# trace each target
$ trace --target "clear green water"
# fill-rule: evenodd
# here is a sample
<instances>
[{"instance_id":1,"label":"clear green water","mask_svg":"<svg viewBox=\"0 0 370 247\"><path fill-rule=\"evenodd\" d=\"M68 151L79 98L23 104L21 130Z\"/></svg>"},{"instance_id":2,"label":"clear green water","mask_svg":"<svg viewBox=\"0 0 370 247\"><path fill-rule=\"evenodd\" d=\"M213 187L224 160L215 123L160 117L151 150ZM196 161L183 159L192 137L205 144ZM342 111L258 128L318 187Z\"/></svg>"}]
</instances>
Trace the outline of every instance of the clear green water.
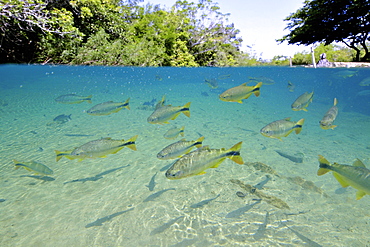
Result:
<instances>
[{"instance_id":1,"label":"clear green water","mask_svg":"<svg viewBox=\"0 0 370 247\"><path fill-rule=\"evenodd\" d=\"M356 157L370 167L370 86L360 86L360 82L370 77L370 70L365 68L341 69L288 68L272 67L226 68L156 68L1 65L0 70L0 187L0 246L291 246L370 246L370 196L366 195L360 200L355 200L356 188L342 188L331 174L317 176L319 153L332 162L351 164ZM160 160L155 157L162 148L180 139L168 140L163 137L166 131L176 126L185 126L185 139L192 140L205 136L203 144L215 148L228 148L243 140L241 152L245 165L239 165L227 159L218 168L206 170L206 174L178 180L168 180L164 174L173 161ZM105 158L87 159L80 161L63 158L57 163L54 150L70 150L90 141L106 137L125 140L137 134L136 151L126 148ZM168 125L151 125L146 121L154 109L142 107L147 102L160 100L166 94L166 104L180 106L191 101L190 118L182 114ZM225 90L248 81L251 77L262 77L267 83L261 87L261 94L258 98L253 95L242 104L220 101L217 96ZM306 118L301 134L292 133L281 141L264 137L258 131L267 124L290 116L293 121ZM108 101L122 102L130 98L130 110L125 109L107 116L90 116L85 112L96 104ZM14 169L13 159L23 162L36 161L50 167L54 172L53 176L40 177L24 169ZM335 123L338 127L333 130L322 130L318 123L337 97L339 113ZM261 192L285 202L290 208L280 208L233 183L235 179L256 187ZM93 95L91 104L85 103L69 105L54 102L58 96L71 93ZM290 105L300 94L313 91L315 96L307 111L292 112ZM252 167L252 162L260 162L274 169L278 176ZM303 158L303 163L297 163L280 155L276 151ZM60 114L71 115L71 121L59 123L52 120ZM220 86L213 90L204 82L214 78ZM295 85L294 91L287 88L288 80ZM236 196L242 191L246 197Z\"/></svg>"}]
</instances>

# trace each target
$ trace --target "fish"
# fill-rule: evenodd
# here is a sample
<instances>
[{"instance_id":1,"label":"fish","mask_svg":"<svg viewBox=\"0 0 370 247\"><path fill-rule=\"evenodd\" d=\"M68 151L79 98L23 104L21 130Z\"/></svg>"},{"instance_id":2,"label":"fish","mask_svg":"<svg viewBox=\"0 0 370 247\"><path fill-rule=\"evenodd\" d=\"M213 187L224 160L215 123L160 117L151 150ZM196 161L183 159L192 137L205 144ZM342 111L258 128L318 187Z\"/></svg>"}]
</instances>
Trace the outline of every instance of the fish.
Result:
<instances>
[{"instance_id":1,"label":"fish","mask_svg":"<svg viewBox=\"0 0 370 247\"><path fill-rule=\"evenodd\" d=\"M157 158L162 160L173 159L178 158L185 154L189 153L193 147L200 148L204 139L204 135L195 141L186 141L186 139L182 139L179 141L171 144L167 146L163 149L157 154Z\"/></svg>"},{"instance_id":2,"label":"fish","mask_svg":"<svg viewBox=\"0 0 370 247\"><path fill-rule=\"evenodd\" d=\"M200 202L193 204L189 207L194 208L199 208L203 207L203 206L208 204L212 201L217 199L220 195L219 193L218 195L212 198L200 201Z\"/></svg>"},{"instance_id":3,"label":"fish","mask_svg":"<svg viewBox=\"0 0 370 247\"><path fill-rule=\"evenodd\" d=\"M62 114L60 115L59 115L53 119L53 122L51 122L45 125L50 126L57 124L63 124L72 120L71 117L72 114L68 115Z\"/></svg>"},{"instance_id":4,"label":"fish","mask_svg":"<svg viewBox=\"0 0 370 247\"><path fill-rule=\"evenodd\" d=\"M288 84L287 87L290 92L294 92L296 85L289 81L288 80Z\"/></svg>"},{"instance_id":5,"label":"fish","mask_svg":"<svg viewBox=\"0 0 370 247\"><path fill-rule=\"evenodd\" d=\"M322 119L319 123L321 128L325 130L329 129L333 129L338 126L337 125L333 125L333 123L337 116L338 112L337 102L338 102L336 98L334 98L334 103L332 107L327 111Z\"/></svg>"},{"instance_id":6,"label":"fish","mask_svg":"<svg viewBox=\"0 0 370 247\"><path fill-rule=\"evenodd\" d=\"M67 95L62 95L56 98L55 100L57 103L68 104L76 104L81 103L86 101L88 103L92 103L91 99L92 97L92 95L86 96L82 96L74 94L65 94Z\"/></svg>"},{"instance_id":7,"label":"fish","mask_svg":"<svg viewBox=\"0 0 370 247\"><path fill-rule=\"evenodd\" d=\"M167 121L176 119L182 112L185 116L190 117L190 113L189 109L191 102L189 102L183 106L164 105L156 109L147 119L148 123L153 124L166 124L170 123Z\"/></svg>"},{"instance_id":8,"label":"fish","mask_svg":"<svg viewBox=\"0 0 370 247\"><path fill-rule=\"evenodd\" d=\"M16 160L13 160L15 167L15 169L19 169L17 168L22 167L28 171L32 172L33 174L38 175L38 174L44 176L48 175L52 175L54 173L52 169L51 169L45 165L34 161L26 162L20 162Z\"/></svg>"},{"instance_id":9,"label":"fish","mask_svg":"<svg viewBox=\"0 0 370 247\"><path fill-rule=\"evenodd\" d=\"M242 143L243 142L239 142L229 149L227 150L223 148L221 149L211 149L207 146L202 147L183 156L174 162L170 168L166 171L165 176L169 179L173 180L176 179L180 179L196 175L202 175L206 173L205 170L209 168L216 168L227 158L239 164L244 164L242 157L240 155L240 151Z\"/></svg>"},{"instance_id":10,"label":"fish","mask_svg":"<svg viewBox=\"0 0 370 247\"><path fill-rule=\"evenodd\" d=\"M59 115L53 119L53 121L58 123L61 124L65 123L71 120L72 120L71 117L72 114L67 115L63 114L62 114L60 115Z\"/></svg>"},{"instance_id":11,"label":"fish","mask_svg":"<svg viewBox=\"0 0 370 247\"><path fill-rule=\"evenodd\" d=\"M130 211L134 209L135 208L131 208L126 210L114 213L110 215L97 219L97 220L86 225L85 228L89 228L95 226L102 226L105 222L109 221L115 217L119 216L120 215Z\"/></svg>"},{"instance_id":12,"label":"fish","mask_svg":"<svg viewBox=\"0 0 370 247\"><path fill-rule=\"evenodd\" d=\"M335 77L340 77L344 79L352 77L356 75L357 75L358 71L350 70L341 70L341 71L334 73Z\"/></svg>"},{"instance_id":13,"label":"fish","mask_svg":"<svg viewBox=\"0 0 370 247\"><path fill-rule=\"evenodd\" d=\"M185 126L180 127L182 128L173 127L175 128L170 129L164 134L164 138L169 139L176 139L180 134L183 138L184 136L184 132Z\"/></svg>"},{"instance_id":14,"label":"fish","mask_svg":"<svg viewBox=\"0 0 370 247\"><path fill-rule=\"evenodd\" d=\"M316 175L320 176L325 174L330 171L332 171L334 176L341 185L342 187L346 187L350 186L358 190L356 194L356 200L360 199L367 194L370 195L370 170L366 168L366 167L361 160L357 159L354 161L352 166L335 163L332 164L321 155L319 155L319 169Z\"/></svg>"},{"instance_id":15,"label":"fish","mask_svg":"<svg viewBox=\"0 0 370 247\"><path fill-rule=\"evenodd\" d=\"M222 80L227 79L231 77L231 74L226 74L222 75L219 75L217 78L217 79Z\"/></svg>"},{"instance_id":16,"label":"fish","mask_svg":"<svg viewBox=\"0 0 370 247\"><path fill-rule=\"evenodd\" d=\"M121 109L125 108L129 110L130 110L129 103L130 98L129 98L124 102L117 102L109 101L98 104L86 111L88 113L87 114L95 116L110 115L110 114L119 112Z\"/></svg>"},{"instance_id":17,"label":"fish","mask_svg":"<svg viewBox=\"0 0 370 247\"><path fill-rule=\"evenodd\" d=\"M157 171L152 177L148 185L144 185L147 187L148 187L149 191L153 191L155 186L157 183L155 182L155 178L157 174Z\"/></svg>"},{"instance_id":18,"label":"fish","mask_svg":"<svg viewBox=\"0 0 370 247\"><path fill-rule=\"evenodd\" d=\"M306 92L305 93L301 95L295 100L291 106L292 110L297 111L304 110L302 111L307 111L307 109L306 109L308 106L312 101L314 94L314 92L310 93Z\"/></svg>"},{"instance_id":19,"label":"fish","mask_svg":"<svg viewBox=\"0 0 370 247\"><path fill-rule=\"evenodd\" d=\"M368 77L364 79L359 83L359 86L370 86L370 77Z\"/></svg>"},{"instance_id":20,"label":"fish","mask_svg":"<svg viewBox=\"0 0 370 247\"><path fill-rule=\"evenodd\" d=\"M257 77L249 77L250 82L262 82L264 86L265 85L271 85L275 84L275 81L272 79L267 77L261 76Z\"/></svg>"},{"instance_id":21,"label":"fish","mask_svg":"<svg viewBox=\"0 0 370 247\"><path fill-rule=\"evenodd\" d=\"M216 79L205 79L205 82L210 88L214 89L218 88L218 83Z\"/></svg>"},{"instance_id":22,"label":"fish","mask_svg":"<svg viewBox=\"0 0 370 247\"><path fill-rule=\"evenodd\" d=\"M56 161L59 161L63 157L70 159L79 159L79 161L83 160L87 158L105 158L109 154L114 154L121 150L122 148L127 147L135 151L137 150L136 147L135 142L137 138L137 135L133 136L133 137L126 141L124 139L120 140L114 140L109 137L91 141L82 145L82 146L76 148L71 151L61 151L55 150L56 156Z\"/></svg>"},{"instance_id":23,"label":"fish","mask_svg":"<svg viewBox=\"0 0 370 247\"><path fill-rule=\"evenodd\" d=\"M280 140L282 141L281 137L287 137L294 129L296 134L298 134L301 132L303 124L304 124L304 119L301 119L297 122L290 121L290 117L284 119L275 121L267 125L260 130L260 132L263 136L271 138L275 138Z\"/></svg>"},{"instance_id":24,"label":"fish","mask_svg":"<svg viewBox=\"0 0 370 247\"><path fill-rule=\"evenodd\" d=\"M243 98L244 99L248 99L253 93L257 98L260 94L260 87L262 86L262 82L260 82L255 86L247 86L247 83L244 83L236 87L231 88L219 95L220 100L228 102L235 102L242 103Z\"/></svg>"},{"instance_id":25,"label":"fish","mask_svg":"<svg viewBox=\"0 0 370 247\"><path fill-rule=\"evenodd\" d=\"M363 91L359 91L356 95L357 96L363 96L370 95L370 90L361 90Z\"/></svg>"}]
</instances>

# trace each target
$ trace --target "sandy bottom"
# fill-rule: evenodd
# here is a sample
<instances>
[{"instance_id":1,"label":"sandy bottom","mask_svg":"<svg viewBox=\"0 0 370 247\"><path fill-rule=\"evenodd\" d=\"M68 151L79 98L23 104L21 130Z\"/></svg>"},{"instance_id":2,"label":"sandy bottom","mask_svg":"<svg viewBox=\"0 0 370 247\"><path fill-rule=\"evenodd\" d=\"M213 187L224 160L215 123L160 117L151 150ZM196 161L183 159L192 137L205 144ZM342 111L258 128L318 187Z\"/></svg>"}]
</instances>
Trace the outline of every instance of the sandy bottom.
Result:
<instances>
[{"instance_id":1,"label":"sandy bottom","mask_svg":"<svg viewBox=\"0 0 370 247\"><path fill-rule=\"evenodd\" d=\"M317 124L329 106L313 103L309 112L292 112L287 104L286 108L266 102L264 96L250 98L243 104L223 102L217 99L217 94L209 92L209 96L201 96L199 92L208 90L206 85L195 93L192 84L168 88L139 88L135 90L119 90L105 91L79 88L71 90L84 95L93 94L93 104L86 103L71 105L56 104L53 99L61 94L72 93L69 89L45 86L40 90L24 87L5 90L3 100L8 103L1 106L0 187L0 199L5 199L0 204L0 246L370 246L370 195L355 201L355 189L341 187L331 174L317 176L318 163L317 158L319 153L332 162L350 165L355 158L359 158L370 168L369 151L370 116L341 111L335 123L339 126L334 130L321 130ZM229 148L238 142L243 141L241 153L245 162L261 162L275 170L279 175L270 174L248 165L239 165L227 159L217 169L209 169L205 175L178 180L168 180L163 174L172 161L157 160L156 155L163 147L175 141L165 139L163 135L169 128L184 126L186 140L195 140L201 135L205 136L204 144L214 148ZM99 138L127 139L138 134L137 151L126 148L105 158L87 159L82 161L62 159L56 163L54 150L67 150ZM167 125L149 125L146 120L152 112L136 108L155 97L159 100L164 92L172 105L183 105L191 100L191 118L182 115ZM290 116L296 121L303 117L307 118L303 130L299 135L293 133L282 141L267 138L258 133L267 123ZM131 96L131 110L125 110L106 116L91 116L83 112L95 104L110 100L122 101ZM23 161L35 160L48 166L55 171L52 177L38 177L23 169L14 170L12 159ZM278 208L250 193L231 181L233 178L254 186L265 181L260 191L288 203L289 208ZM291 154L303 153L303 163L296 163L279 155L275 149ZM63 124L49 124L58 114L72 114L72 120ZM313 183L314 187L301 186L286 177L297 177ZM147 186L155 173L155 187L151 192ZM237 197L237 191L245 193L246 197Z\"/></svg>"}]
</instances>

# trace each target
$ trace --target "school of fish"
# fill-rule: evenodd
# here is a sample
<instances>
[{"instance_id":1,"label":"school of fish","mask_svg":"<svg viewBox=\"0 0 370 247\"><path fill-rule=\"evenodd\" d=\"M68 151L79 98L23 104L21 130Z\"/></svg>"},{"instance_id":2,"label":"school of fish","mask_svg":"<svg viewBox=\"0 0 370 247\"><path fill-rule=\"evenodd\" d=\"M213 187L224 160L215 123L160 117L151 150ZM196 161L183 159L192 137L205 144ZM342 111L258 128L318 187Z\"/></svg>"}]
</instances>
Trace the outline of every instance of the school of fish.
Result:
<instances>
[{"instance_id":1,"label":"school of fish","mask_svg":"<svg viewBox=\"0 0 370 247\"><path fill-rule=\"evenodd\" d=\"M205 174L207 169L216 168L228 158L238 164L245 164L241 155L242 140L230 148L212 148L208 145L203 146L204 136L200 136L197 140L188 141L184 138L168 145L158 152L157 158L164 161L176 159L165 172L165 177L172 180L194 177ZM57 162L64 157L70 160L76 159L80 161L88 159L105 158L110 154L115 154L125 147L136 151L137 134L127 140L108 137L92 140L74 148L70 147L62 151L55 150ZM358 158L351 166L328 162L323 156L319 155L319 169L317 173L320 176L331 171L340 184L344 187L350 186L358 190L356 194L356 199L360 199L365 195L370 195L370 171ZM219 96L220 101L242 103L253 95L260 97L262 85L272 85L276 82L271 79L264 77L250 77L249 81L223 91ZM147 123L161 125L170 123L169 121L177 119L182 114L189 118L191 102L178 106L166 105L166 97L164 96L155 104L154 98L151 103L154 110L147 118ZM268 123L260 129L260 133L264 136L282 141L282 137L288 137L293 131L298 135L302 130L305 121L304 117L297 121L292 121L290 116ZM124 108L130 110L129 102L130 98L122 102L108 101L96 104L85 112L92 116L106 116L120 111ZM53 170L41 163L34 161L19 162L14 160L15 169L22 167L36 175L49 176L54 174ZM319 123L320 128L325 130L337 128L334 124L338 114L338 101L335 97L333 105L323 116ZM60 95L54 100L58 103L69 104L92 103L92 95L84 96L73 94ZM307 111L308 106L313 102L314 92L304 92L291 105L292 111ZM163 135L164 139L172 140L185 136L185 126L169 128ZM212 89L219 89L218 80L229 78L230 74L224 77L207 79L203 81ZM65 123L71 120L70 115L63 115L56 116L55 121ZM152 192L156 184L155 180L158 170L152 178L147 186ZM355 76L355 73L337 73L336 77L345 78ZM290 92L294 93L296 85L289 81L287 87ZM370 86L368 77L360 82L360 86ZM171 188L163 190L152 196L154 198L169 190L175 190ZM217 198L218 196L204 201L208 203ZM251 83L255 85L247 85Z\"/></svg>"}]
</instances>

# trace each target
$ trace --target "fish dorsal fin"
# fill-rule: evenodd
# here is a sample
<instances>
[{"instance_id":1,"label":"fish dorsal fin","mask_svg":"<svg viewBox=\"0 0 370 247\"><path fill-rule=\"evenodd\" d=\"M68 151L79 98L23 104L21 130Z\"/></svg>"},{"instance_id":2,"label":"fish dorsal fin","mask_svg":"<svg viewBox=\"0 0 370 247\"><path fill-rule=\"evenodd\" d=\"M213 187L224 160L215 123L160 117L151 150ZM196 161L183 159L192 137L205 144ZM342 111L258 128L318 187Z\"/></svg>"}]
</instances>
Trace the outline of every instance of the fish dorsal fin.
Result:
<instances>
[{"instance_id":1,"label":"fish dorsal fin","mask_svg":"<svg viewBox=\"0 0 370 247\"><path fill-rule=\"evenodd\" d=\"M362 167L366 168L365 164L360 160L358 158L353 162L353 166L358 167Z\"/></svg>"},{"instance_id":2,"label":"fish dorsal fin","mask_svg":"<svg viewBox=\"0 0 370 247\"><path fill-rule=\"evenodd\" d=\"M207 144L206 146L203 146L197 149L197 151L199 151L208 150L209 152L210 148Z\"/></svg>"},{"instance_id":3,"label":"fish dorsal fin","mask_svg":"<svg viewBox=\"0 0 370 247\"><path fill-rule=\"evenodd\" d=\"M290 121L291 117L286 117L288 118L284 118L283 120Z\"/></svg>"},{"instance_id":4,"label":"fish dorsal fin","mask_svg":"<svg viewBox=\"0 0 370 247\"><path fill-rule=\"evenodd\" d=\"M184 142L187 140L184 138L183 138L179 141Z\"/></svg>"},{"instance_id":5,"label":"fish dorsal fin","mask_svg":"<svg viewBox=\"0 0 370 247\"><path fill-rule=\"evenodd\" d=\"M247 82L244 83L239 86L246 86L247 84Z\"/></svg>"}]
</instances>

